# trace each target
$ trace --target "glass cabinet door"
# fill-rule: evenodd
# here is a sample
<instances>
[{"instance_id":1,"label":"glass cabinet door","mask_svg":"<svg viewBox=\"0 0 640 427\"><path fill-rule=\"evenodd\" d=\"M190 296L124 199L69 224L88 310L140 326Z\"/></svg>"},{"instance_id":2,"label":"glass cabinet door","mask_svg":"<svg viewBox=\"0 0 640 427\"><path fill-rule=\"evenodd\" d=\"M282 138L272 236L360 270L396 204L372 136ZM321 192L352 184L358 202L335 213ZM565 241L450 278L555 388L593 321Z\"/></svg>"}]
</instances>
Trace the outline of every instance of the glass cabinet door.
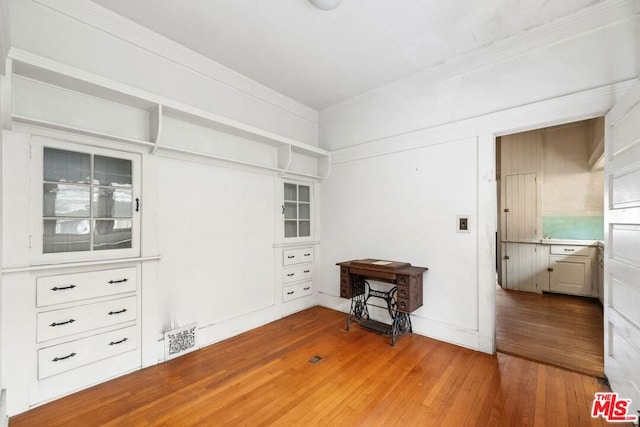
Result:
<instances>
[{"instance_id":1,"label":"glass cabinet door","mask_svg":"<svg viewBox=\"0 0 640 427\"><path fill-rule=\"evenodd\" d=\"M42 208L42 254L87 253L117 249L132 249L134 238L134 221L136 211L139 207L139 199L134 198L134 162L135 155L123 154L122 158L118 157L118 151L112 156L101 154L112 150L93 149L86 147L78 147L88 152L72 151L59 146L75 148L72 144L64 145L58 143L51 147L44 143L40 149L42 154L42 182L41 186Z\"/></svg>"},{"instance_id":2,"label":"glass cabinet door","mask_svg":"<svg viewBox=\"0 0 640 427\"><path fill-rule=\"evenodd\" d=\"M311 237L311 195L310 186L306 185L290 183L284 183L284 203L283 207L284 221L284 238L307 237Z\"/></svg>"}]
</instances>

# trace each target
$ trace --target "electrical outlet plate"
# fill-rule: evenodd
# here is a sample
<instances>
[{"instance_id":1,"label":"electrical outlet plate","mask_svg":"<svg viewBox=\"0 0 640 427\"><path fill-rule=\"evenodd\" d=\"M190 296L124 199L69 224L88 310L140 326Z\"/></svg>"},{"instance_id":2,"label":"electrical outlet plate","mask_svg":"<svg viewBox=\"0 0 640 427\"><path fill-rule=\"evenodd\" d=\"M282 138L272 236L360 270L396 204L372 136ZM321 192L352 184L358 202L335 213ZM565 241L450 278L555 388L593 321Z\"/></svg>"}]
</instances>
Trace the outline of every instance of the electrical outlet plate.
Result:
<instances>
[{"instance_id":1,"label":"electrical outlet plate","mask_svg":"<svg viewBox=\"0 0 640 427\"><path fill-rule=\"evenodd\" d=\"M459 233L470 233L471 225L470 215L457 215L456 218L456 231Z\"/></svg>"}]
</instances>

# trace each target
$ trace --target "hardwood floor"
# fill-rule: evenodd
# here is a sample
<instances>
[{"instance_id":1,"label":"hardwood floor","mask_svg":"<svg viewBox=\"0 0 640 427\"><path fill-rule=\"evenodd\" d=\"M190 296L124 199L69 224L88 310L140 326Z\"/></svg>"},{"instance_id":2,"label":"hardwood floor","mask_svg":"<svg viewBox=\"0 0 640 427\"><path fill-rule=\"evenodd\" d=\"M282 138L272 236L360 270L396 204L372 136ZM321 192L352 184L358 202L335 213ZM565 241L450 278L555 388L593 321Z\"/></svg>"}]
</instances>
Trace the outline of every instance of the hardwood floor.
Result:
<instances>
[{"instance_id":1,"label":"hardwood floor","mask_svg":"<svg viewBox=\"0 0 640 427\"><path fill-rule=\"evenodd\" d=\"M604 360L603 313L601 304L595 299L553 294L539 294L505 290L498 286L496 290L496 331L497 349L502 352L562 367L597 377L604 377Z\"/></svg>"},{"instance_id":2,"label":"hardwood floor","mask_svg":"<svg viewBox=\"0 0 640 427\"><path fill-rule=\"evenodd\" d=\"M595 391L609 391L593 377L503 354L487 355L413 334L400 337L394 349L389 344L389 338L366 331L354 325L349 333L344 330L345 314L323 308L315 307L173 360L114 380L56 401L11 418L11 426L105 426L315 425L518 426L605 426L604 420L589 417ZM308 360L317 355L323 358L315 365Z\"/></svg>"}]
</instances>

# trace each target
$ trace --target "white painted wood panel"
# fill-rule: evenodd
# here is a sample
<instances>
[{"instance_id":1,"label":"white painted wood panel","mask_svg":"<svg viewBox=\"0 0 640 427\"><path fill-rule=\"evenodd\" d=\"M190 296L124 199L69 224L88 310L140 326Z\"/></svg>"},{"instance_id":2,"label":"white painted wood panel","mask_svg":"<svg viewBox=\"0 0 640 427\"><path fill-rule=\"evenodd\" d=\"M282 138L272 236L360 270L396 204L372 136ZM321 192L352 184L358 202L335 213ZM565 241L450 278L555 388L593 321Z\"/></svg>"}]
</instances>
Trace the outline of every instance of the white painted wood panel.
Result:
<instances>
[{"instance_id":1,"label":"white painted wood panel","mask_svg":"<svg viewBox=\"0 0 640 427\"><path fill-rule=\"evenodd\" d=\"M548 290L548 273L546 269L548 261L548 249L542 245L523 243L506 243L502 245L504 249L503 264L503 277L502 286L508 289L522 291L538 293Z\"/></svg>"},{"instance_id":2,"label":"white painted wood panel","mask_svg":"<svg viewBox=\"0 0 640 427\"><path fill-rule=\"evenodd\" d=\"M538 231L538 204L537 181L535 172L526 174L508 175L504 176L504 183L505 193L503 209L504 225L504 239L508 241L529 240L537 239Z\"/></svg>"},{"instance_id":3,"label":"white painted wood panel","mask_svg":"<svg viewBox=\"0 0 640 427\"><path fill-rule=\"evenodd\" d=\"M55 310L41 312L36 316L37 342L41 342L53 339L70 336L74 334L115 325L121 323L135 321L137 317L137 301L135 296L125 298Z\"/></svg>"},{"instance_id":4,"label":"white painted wood panel","mask_svg":"<svg viewBox=\"0 0 640 427\"><path fill-rule=\"evenodd\" d=\"M605 372L611 384L612 389L633 402L632 415L640 408L640 372L637 367L640 356L640 319L636 313L640 296L640 212L640 202L637 179L630 179L640 168L640 84L636 84L624 98L612 108L605 118L605 174L607 178L605 186L605 245L604 274L605 309L604 313L605 327Z\"/></svg>"},{"instance_id":5,"label":"white painted wood panel","mask_svg":"<svg viewBox=\"0 0 640 427\"><path fill-rule=\"evenodd\" d=\"M135 325L125 328L116 330L53 346L43 348L38 351L38 378L41 379L85 365L136 349L138 345L138 329Z\"/></svg>"},{"instance_id":6,"label":"white painted wood panel","mask_svg":"<svg viewBox=\"0 0 640 427\"><path fill-rule=\"evenodd\" d=\"M640 202L640 165L638 167L622 171L622 172L613 176L612 177L611 193L612 203L615 208L623 208L627 206L637 206Z\"/></svg>"},{"instance_id":7,"label":"white painted wood panel","mask_svg":"<svg viewBox=\"0 0 640 427\"><path fill-rule=\"evenodd\" d=\"M586 257L551 255L549 263L551 268L549 290L555 292L575 295L592 296L592 291L591 280L592 264L591 259Z\"/></svg>"},{"instance_id":8,"label":"white painted wood panel","mask_svg":"<svg viewBox=\"0 0 640 427\"><path fill-rule=\"evenodd\" d=\"M137 276L135 267L125 268L46 276L36 278L36 306L41 307L71 302L136 291L137 287Z\"/></svg>"}]
</instances>

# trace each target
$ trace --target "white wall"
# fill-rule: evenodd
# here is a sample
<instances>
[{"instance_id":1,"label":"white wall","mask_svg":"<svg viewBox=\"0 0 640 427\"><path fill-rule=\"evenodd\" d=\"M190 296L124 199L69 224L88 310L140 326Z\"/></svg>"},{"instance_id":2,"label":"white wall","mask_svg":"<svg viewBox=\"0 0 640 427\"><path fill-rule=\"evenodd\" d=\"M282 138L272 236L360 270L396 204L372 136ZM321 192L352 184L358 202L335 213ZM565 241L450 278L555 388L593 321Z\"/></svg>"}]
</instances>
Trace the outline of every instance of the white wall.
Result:
<instances>
[{"instance_id":1,"label":"white wall","mask_svg":"<svg viewBox=\"0 0 640 427\"><path fill-rule=\"evenodd\" d=\"M161 254L159 296L161 327L163 331L197 322L202 329L233 318L245 316L257 311L273 308L275 299L274 288L274 261L273 257L275 200L274 176L217 167L195 161L162 157L159 166L159 221Z\"/></svg>"},{"instance_id":2,"label":"white wall","mask_svg":"<svg viewBox=\"0 0 640 427\"><path fill-rule=\"evenodd\" d=\"M591 152L591 123L549 129L544 131L543 147L544 165L544 175L542 216L603 216L604 208L604 178L602 169L591 171L588 163Z\"/></svg>"},{"instance_id":3,"label":"white wall","mask_svg":"<svg viewBox=\"0 0 640 427\"><path fill-rule=\"evenodd\" d=\"M433 72L411 77L347 101L321 112L320 145L333 149L333 172L323 186L321 205L321 304L347 311L349 302L338 298L338 271L334 263L353 258L389 258L429 267L424 283L425 305L414 314L414 328L419 333L487 352L494 351L496 192L494 143L496 136L599 116L611 107L638 77L637 50L638 2L608 2L603 9L533 31L525 37L509 41L488 51L485 56L474 56L453 65L445 64L441 74ZM472 215L470 236L455 233L455 216L465 210Z\"/></svg>"},{"instance_id":4,"label":"white wall","mask_svg":"<svg viewBox=\"0 0 640 427\"><path fill-rule=\"evenodd\" d=\"M414 331L428 335L436 332L443 339L468 346L469 335L477 330L478 309L477 207L477 138L469 138L430 145L428 139L421 141L426 145L416 149L335 165L329 178L323 184L320 204L322 211L322 260L320 267L327 275L322 277L319 288L322 294L339 297L337 262L361 258L374 258L409 262L413 265L431 268L424 276L424 306L415 312ZM469 215L471 233L456 233L456 214ZM455 265L457 268L442 268L443 265ZM460 166L454 170L452 164Z\"/></svg>"}]
</instances>

